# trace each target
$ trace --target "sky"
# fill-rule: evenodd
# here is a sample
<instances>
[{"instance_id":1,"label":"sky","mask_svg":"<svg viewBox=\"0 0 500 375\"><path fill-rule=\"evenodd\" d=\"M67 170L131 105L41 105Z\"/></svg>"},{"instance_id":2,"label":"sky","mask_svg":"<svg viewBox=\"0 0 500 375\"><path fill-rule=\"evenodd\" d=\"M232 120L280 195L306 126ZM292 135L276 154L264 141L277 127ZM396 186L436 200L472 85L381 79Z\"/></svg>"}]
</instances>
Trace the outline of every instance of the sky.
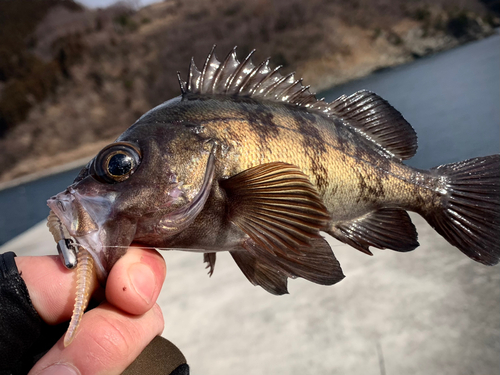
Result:
<instances>
[{"instance_id":1,"label":"sky","mask_svg":"<svg viewBox=\"0 0 500 375\"><path fill-rule=\"evenodd\" d=\"M117 2L119 0L75 0L78 2L90 8L104 8ZM148 5L156 2L160 2L162 0L127 0L135 4L139 4L140 7Z\"/></svg>"}]
</instances>

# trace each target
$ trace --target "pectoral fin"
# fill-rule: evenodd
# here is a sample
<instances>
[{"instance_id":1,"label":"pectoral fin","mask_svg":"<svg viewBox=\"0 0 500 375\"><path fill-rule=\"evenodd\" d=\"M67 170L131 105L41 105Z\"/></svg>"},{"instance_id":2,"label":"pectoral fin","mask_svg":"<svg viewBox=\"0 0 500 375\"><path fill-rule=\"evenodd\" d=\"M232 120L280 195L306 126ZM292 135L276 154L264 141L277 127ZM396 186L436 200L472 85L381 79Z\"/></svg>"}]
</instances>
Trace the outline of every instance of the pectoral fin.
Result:
<instances>
[{"instance_id":1,"label":"pectoral fin","mask_svg":"<svg viewBox=\"0 0 500 375\"><path fill-rule=\"evenodd\" d=\"M305 174L300 171L296 166L280 162L274 162L254 167L249 169L221 182L221 187L227 192L229 212L229 220L244 232L262 249L274 256L279 254L283 256L291 252L301 255L302 249L310 247L311 240L320 237L319 230L324 229L329 221L329 214L316 190Z\"/></svg>"}]
</instances>

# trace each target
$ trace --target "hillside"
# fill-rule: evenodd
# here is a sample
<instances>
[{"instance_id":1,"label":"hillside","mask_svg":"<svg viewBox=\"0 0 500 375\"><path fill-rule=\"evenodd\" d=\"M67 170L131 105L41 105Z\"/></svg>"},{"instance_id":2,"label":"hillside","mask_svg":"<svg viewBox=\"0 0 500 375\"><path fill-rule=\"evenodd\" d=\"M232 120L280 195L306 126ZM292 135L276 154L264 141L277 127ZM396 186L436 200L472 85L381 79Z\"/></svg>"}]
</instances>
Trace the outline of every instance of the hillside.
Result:
<instances>
[{"instance_id":1,"label":"hillside","mask_svg":"<svg viewBox=\"0 0 500 375\"><path fill-rule=\"evenodd\" d=\"M90 157L134 122L140 115L152 107L180 93L175 72L180 71L185 78L191 55L200 67L212 45L217 44L219 60L236 44L240 59L256 47L255 62L270 56L272 65L283 65L285 73L294 69L316 91L368 74L378 69L398 65L429 54L489 35L498 24L495 1L462 0L459 8L454 0L417 1L391 0L322 1L318 0L259 0L251 2L236 0L214 0L202 2L194 0L170 0L137 10L125 3L106 9L88 10L71 1L53 0L42 2L46 6L21 12L24 0L0 3L0 33L6 36L0 43L0 181L6 181L19 176L84 157Z\"/></svg>"}]
</instances>

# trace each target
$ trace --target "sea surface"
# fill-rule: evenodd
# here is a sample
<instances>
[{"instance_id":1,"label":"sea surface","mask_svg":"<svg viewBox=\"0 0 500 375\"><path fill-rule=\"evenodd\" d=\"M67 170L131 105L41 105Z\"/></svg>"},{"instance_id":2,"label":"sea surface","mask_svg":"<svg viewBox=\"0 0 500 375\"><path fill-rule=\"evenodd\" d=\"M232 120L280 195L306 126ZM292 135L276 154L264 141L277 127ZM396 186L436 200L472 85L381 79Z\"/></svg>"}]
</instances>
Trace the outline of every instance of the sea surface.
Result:
<instances>
[{"instance_id":1,"label":"sea surface","mask_svg":"<svg viewBox=\"0 0 500 375\"><path fill-rule=\"evenodd\" d=\"M326 101L332 101L342 94L349 95L359 90L365 89L375 92L399 110L416 131L418 138L417 154L405 163L415 167L428 169L443 164L500 152L500 33L491 37L431 56L420 59L408 64L376 73L359 80L335 87L320 94L319 97L324 96Z\"/></svg>"},{"instance_id":2,"label":"sea surface","mask_svg":"<svg viewBox=\"0 0 500 375\"><path fill-rule=\"evenodd\" d=\"M366 89L377 93L400 111L417 132L419 143L417 155L405 163L412 166L426 169L442 164L500 152L500 33L490 37L444 52L418 60L409 64L375 73L365 78L333 88L317 95L331 101L343 94L348 95L362 89ZM0 245L11 239L47 217L49 210L46 204L47 198L64 189L72 182L80 168L53 175L0 191Z\"/></svg>"}]
</instances>

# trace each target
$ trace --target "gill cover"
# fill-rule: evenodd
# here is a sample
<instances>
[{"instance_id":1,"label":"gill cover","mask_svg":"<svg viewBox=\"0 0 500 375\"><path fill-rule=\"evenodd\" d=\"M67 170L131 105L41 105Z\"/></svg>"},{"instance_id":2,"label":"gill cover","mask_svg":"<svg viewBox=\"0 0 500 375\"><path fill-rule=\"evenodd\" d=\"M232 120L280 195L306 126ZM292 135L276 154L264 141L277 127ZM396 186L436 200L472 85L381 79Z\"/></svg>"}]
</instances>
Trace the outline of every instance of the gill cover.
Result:
<instances>
[{"instance_id":1,"label":"gill cover","mask_svg":"<svg viewBox=\"0 0 500 375\"><path fill-rule=\"evenodd\" d=\"M194 220L202 210L210 194L215 170L215 158L213 152L211 152L208 158L206 170L204 176L204 178L199 191L192 201L188 204L162 218L156 227L158 232L168 237L179 233L188 227Z\"/></svg>"}]
</instances>

